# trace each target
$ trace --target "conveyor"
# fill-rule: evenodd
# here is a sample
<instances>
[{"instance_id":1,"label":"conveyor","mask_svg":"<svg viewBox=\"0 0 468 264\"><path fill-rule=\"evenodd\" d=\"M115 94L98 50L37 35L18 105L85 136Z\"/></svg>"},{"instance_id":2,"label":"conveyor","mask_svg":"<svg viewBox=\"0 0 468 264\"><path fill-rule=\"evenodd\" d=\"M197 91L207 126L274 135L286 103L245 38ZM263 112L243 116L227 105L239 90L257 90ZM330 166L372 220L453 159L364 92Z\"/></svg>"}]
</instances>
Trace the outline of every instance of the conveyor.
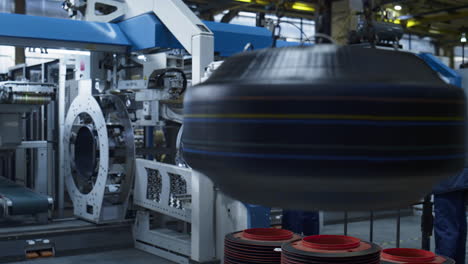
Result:
<instances>
[{"instance_id":1,"label":"conveyor","mask_svg":"<svg viewBox=\"0 0 468 264\"><path fill-rule=\"evenodd\" d=\"M0 216L23 215L33 215L47 212L53 205L53 198L35 192L23 186L17 184L3 177L0 177Z\"/></svg>"}]
</instances>

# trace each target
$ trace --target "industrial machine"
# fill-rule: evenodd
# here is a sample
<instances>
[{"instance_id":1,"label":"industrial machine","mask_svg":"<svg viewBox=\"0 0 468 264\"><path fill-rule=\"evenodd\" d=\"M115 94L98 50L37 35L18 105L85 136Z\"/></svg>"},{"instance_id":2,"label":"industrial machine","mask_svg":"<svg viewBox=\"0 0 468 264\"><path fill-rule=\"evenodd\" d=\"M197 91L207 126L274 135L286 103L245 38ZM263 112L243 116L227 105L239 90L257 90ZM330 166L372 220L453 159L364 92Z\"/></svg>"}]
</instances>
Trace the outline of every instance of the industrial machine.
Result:
<instances>
[{"instance_id":1,"label":"industrial machine","mask_svg":"<svg viewBox=\"0 0 468 264\"><path fill-rule=\"evenodd\" d=\"M266 227L270 225L270 208L246 203L224 194L218 183L214 183L202 173L189 167L198 162L186 163L191 144L199 146L188 138L186 124L193 131L196 116L184 119L183 111L190 112L197 103L192 101L184 106L184 96L203 80L216 80L216 74L210 77L226 58L243 51L245 47L266 48L272 45L272 33L267 29L202 21L180 0L66 0L63 6L75 20L0 13L0 44L8 45L91 50L89 58L76 60L71 75L67 70L67 60L59 61L58 78L45 84L35 83L30 77L20 82L7 82L0 86L0 103L9 105L0 109L0 121L8 125L35 107L51 103L56 111L48 120L54 120L55 133L53 138L45 139L55 155L53 185L54 208L50 222L37 230L29 226L2 233L0 227L0 243L4 248L14 243L14 250L0 252L0 258L21 259L27 251L40 251L43 246L57 255L88 249L134 247L179 263L205 263L223 259L223 243L225 234L252 227ZM37 146L20 141L21 129L18 125L14 133L0 132L2 147L19 149ZM26 203L28 207L43 212L50 208L51 199L42 193L48 204L36 205L36 201ZM16 213L14 198L4 200L4 211ZM231 175L228 171L216 170L208 173L213 180ZM78 242L64 243L70 235L78 237ZM43 177L33 181L33 187L40 188ZM198 136L203 135L203 129L198 129ZM249 65L238 63L237 68ZM8 197L0 187L0 194ZM42 167L38 166L38 172L43 173ZM0 185L9 186L10 182Z\"/></svg>"},{"instance_id":2,"label":"industrial machine","mask_svg":"<svg viewBox=\"0 0 468 264\"><path fill-rule=\"evenodd\" d=\"M58 61L58 77L42 87L32 81L33 77L22 75L15 79L22 79L27 89L12 88L13 82L7 83L1 97L5 103L33 102L37 104L48 103L50 97L56 112L53 118L56 137L47 141L56 157L52 171L54 206L49 223L34 231L37 240L33 246L28 244L27 235L18 235L9 242L19 249L27 247L36 252L38 247L45 247L57 256L78 250L128 247L130 242L140 249L179 263L210 262L222 259L224 234L251 227L266 227L270 225L270 208L246 204L224 195L209 179L187 166L181 154L181 138L183 130L183 97L187 89L205 79L221 64L223 59L244 50L248 43L257 48L271 47L271 32L266 29L200 21L181 0L155 0L135 1L89 0L85 1L65 1L64 7L72 16L81 15L82 20L70 20L9 14L0 14L0 20L6 27L0 33L0 44L52 48L82 49L91 51L89 58L77 57L70 73L65 60ZM16 234L29 234L31 226L22 224L12 232L10 227L0 230L0 241ZM0 258L17 259L25 258L24 251L11 250L0 254ZM79 233L82 243L63 243L67 236ZM15 147L14 139L8 139L5 143ZM72 216L85 221L63 220ZM46 93L46 88L53 88L53 94ZM104 234L112 239L103 240ZM52 228L57 231L51 233L47 231ZM215 57L221 62L213 63ZM23 135L17 132L10 135ZM32 184L38 186L38 180Z\"/></svg>"},{"instance_id":3,"label":"industrial machine","mask_svg":"<svg viewBox=\"0 0 468 264\"><path fill-rule=\"evenodd\" d=\"M23 141L23 130L25 129L23 120L24 115L52 102L55 97L56 89L55 85L42 83L34 83L15 81L0 82L0 123L2 128L0 132L0 148L2 153L7 153L19 149L34 149L36 158L35 167L32 175L35 183L34 190L25 187L20 184L15 183L16 178L9 175L5 175L7 170L4 166L0 186L0 201L1 207L0 218L25 215L37 215L40 222L47 222L49 211L53 206L53 201L52 197L48 196L48 174L49 170L47 162L47 157L49 149L47 141Z\"/></svg>"}]
</instances>

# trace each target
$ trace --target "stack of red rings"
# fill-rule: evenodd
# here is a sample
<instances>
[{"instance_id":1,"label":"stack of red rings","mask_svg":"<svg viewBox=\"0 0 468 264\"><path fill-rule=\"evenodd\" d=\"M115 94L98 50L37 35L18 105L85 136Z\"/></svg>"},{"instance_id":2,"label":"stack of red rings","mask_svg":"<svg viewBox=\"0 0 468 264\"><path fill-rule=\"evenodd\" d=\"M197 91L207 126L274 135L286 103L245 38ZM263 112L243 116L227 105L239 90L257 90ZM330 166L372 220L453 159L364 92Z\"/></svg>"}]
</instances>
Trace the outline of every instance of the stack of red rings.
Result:
<instances>
[{"instance_id":1,"label":"stack of red rings","mask_svg":"<svg viewBox=\"0 0 468 264\"><path fill-rule=\"evenodd\" d=\"M271 228L254 228L226 235L225 240L224 263L227 264L279 264L281 261L281 244L300 239L300 236L286 230Z\"/></svg>"},{"instance_id":2,"label":"stack of red rings","mask_svg":"<svg viewBox=\"0 0 468 264\"><path fill-rule=\"evenodd\" d=\"M377 245L372 243L362 241L357 238L347 236L335 235L317 235L303 238L302 240L296 240L284 244L282 248L282 264L309 264L330 263L339 264L337 263L370 264L379 264L381 248Z\"/></svg>"},{"instance_id":3,"label":"stack of red rings","mask_svg":"<svg viewBox=\"0 0 468 264\"><path fill-rule=\"evenodd\" d=\"M381 263L384 264L400 263L411 264L455 264L455 261L449 258L437 255L432 252L418 249L402 248L392 248L388 249L384 249L381 254Z\"/></svg>"}]
</instances>

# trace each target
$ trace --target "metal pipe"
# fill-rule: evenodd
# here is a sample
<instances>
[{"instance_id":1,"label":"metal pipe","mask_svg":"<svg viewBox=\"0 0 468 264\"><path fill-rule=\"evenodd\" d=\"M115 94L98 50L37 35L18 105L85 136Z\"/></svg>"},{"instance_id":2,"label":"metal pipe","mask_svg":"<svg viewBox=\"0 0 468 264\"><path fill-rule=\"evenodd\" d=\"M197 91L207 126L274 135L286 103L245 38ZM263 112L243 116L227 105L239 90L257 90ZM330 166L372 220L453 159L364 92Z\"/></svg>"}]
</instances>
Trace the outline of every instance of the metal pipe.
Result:
<instances>
[{"instance_id":1,"label":"metal pipe","mask_svg":"<svg viewBox=\"0 0 468 264\"><path fill-rule=\"evenodd\" d=\"M409 50L412 50L412 36L410 32L409 35Z\"/></svg>"},{"instance_id":2,"label":"metal pipe","mask_svg":"<svg viewBox=\"0 0 468 264\"><path fill-rule=\"evenodd\" d=\"M154 146L154 131L153 127L145 127L144 130L144 135L145 147L148 149L152 149ZM148 155L147 154L146 159L150 160L154 160L155 159L154 155Z\"/></svg>"},{"instance_id":3,"label":"metal pipe","mask_svg":"<svg viewBox=\"0 0 468 264\"><path fill-rule=\"evenodd\" d=\"M421 248L424 250L430 250L431 244L431 238L433 230L433 204L431 200L431 195L429 195L424 198L423 204L423 209L421 219L421 229L422 235Z\"/></svg>"},{"instance_id":4,"label":"metal pipe","mask_svg":"<svg viewBox=\"0 0 468 264\"><path fill-rule=\"evenodd\" d=\"M64 174L63 153L65 149L63 142L64 131L65 115L65 101L66 71L66 64L67 58L60 59L59 68L59 75L58 98L58 117L59 138L58 142L59 148L59 161L58 187L57 193L58 215L59 218L63 218L64 214L64 197L65 187Z\"/></svg>"},{"instance_id":5,"label":"metal pipe","mask_svg":"<svg viewBox=\"0 0 468 264\"><path fill-rule=\"evenodd\" d=\"M19 104L38 105L42 105L50 103L52 100L53 99L49 96L45 96L27 95L12 95L11 103L15 104Z\"/></svg>"},{"instance_id":6,"label":"metal pipe","mask_svg":"<svg viewBox=\"0 0 468 264\"><path fill-rule=\"evenodd\" d=\"M370 233L369 238L370 242L373 242L373 237L374 221L374 213L372 210L370 213Z\"/></svg>"},{"instance_id":7,"label":"metal pipe","mask_svg":"<svg viewBox=\"0 0 468 264\"><path fill-rule=\"evenodd\" d=\"M465 62L465 43L462 43L462 66Z\"/></svg>"},{"instance_id":8,"label":"metal pipe","mask_svg":"<svg viewBox=\"0 0 468 264\"><path fill-rule=\"evenodd\" d=\"M45 105L43 105L40 110L41 114L41 117L39 125L40 125L40 140L47 140L45 128L46 128L46 112L47 106ZM41 63L41 83L45 83L45 67L46 67L44 63Z\"/></svg>"},{"instance_id":9,"label":"metal pipe","mask_svg":"<svg viewBox=\"0 0 468 264\"><path fill-rule=\"evenodd\" d=\"M348 213L346 210L344 213L344 235L347 236L348 234Z\"/></svg>"},{"instance_id":10,"label":"metal pipe","mask_svg":"<svg viewBox=\"0 0 468 264\"><path fill-rule=\"evenodd\" d=\"M400 248L400 238L401 222L401 212L399 209L397 212L397 219L396 236L396 248Z\"/></svg>"}]
</instances>

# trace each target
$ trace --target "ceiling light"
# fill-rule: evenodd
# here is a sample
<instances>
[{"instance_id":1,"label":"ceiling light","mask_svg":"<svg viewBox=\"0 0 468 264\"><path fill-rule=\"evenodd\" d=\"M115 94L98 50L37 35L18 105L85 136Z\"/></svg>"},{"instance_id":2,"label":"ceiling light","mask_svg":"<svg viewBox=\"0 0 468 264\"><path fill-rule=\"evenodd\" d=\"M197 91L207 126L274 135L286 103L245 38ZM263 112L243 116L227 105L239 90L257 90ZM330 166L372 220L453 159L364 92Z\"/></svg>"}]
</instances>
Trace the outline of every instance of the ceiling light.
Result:
<instances>
[{"instance_id":1,"label":"ceiling light","mask_svg":"<svg viewBox=\"0 0 468 264\"><path fill-rule=\"evenodd\" d=\"M406 24L406 27L409 28L420 25L422 23L416 20L410 19L412 20L408 20Z\"/></svg>"},{"instance_id":2,"label":"ceiling light","mask_svg":"<svg viewBox=\"0 0 468 264\"><path fill-rule=\"evenodd\" d=\"M394 10L399 11L403 10L402 9L402 6L400 5L395 5L394 8Z\"/></svg>"},{"instance_id":3,"label":"ceiling light","mask_svg":"<svg viewBox=\"0 0 468 264\"><path fill-rule=\"evenodd\" d=\"M252 1L250 0L234 0L240 2L250 3Z\"/></svg>"},{"instance_id":4,"label":"ceiling light","mask_svg":"<svg viewBox=\"0 0 468 264\"><path fill-rule=\"evenodd\" d=\"M296 2L292 4L292 9L303 11L314 12L315 10L315 9L311 4L300 2Z\"/></svg>"}]
</instances>

